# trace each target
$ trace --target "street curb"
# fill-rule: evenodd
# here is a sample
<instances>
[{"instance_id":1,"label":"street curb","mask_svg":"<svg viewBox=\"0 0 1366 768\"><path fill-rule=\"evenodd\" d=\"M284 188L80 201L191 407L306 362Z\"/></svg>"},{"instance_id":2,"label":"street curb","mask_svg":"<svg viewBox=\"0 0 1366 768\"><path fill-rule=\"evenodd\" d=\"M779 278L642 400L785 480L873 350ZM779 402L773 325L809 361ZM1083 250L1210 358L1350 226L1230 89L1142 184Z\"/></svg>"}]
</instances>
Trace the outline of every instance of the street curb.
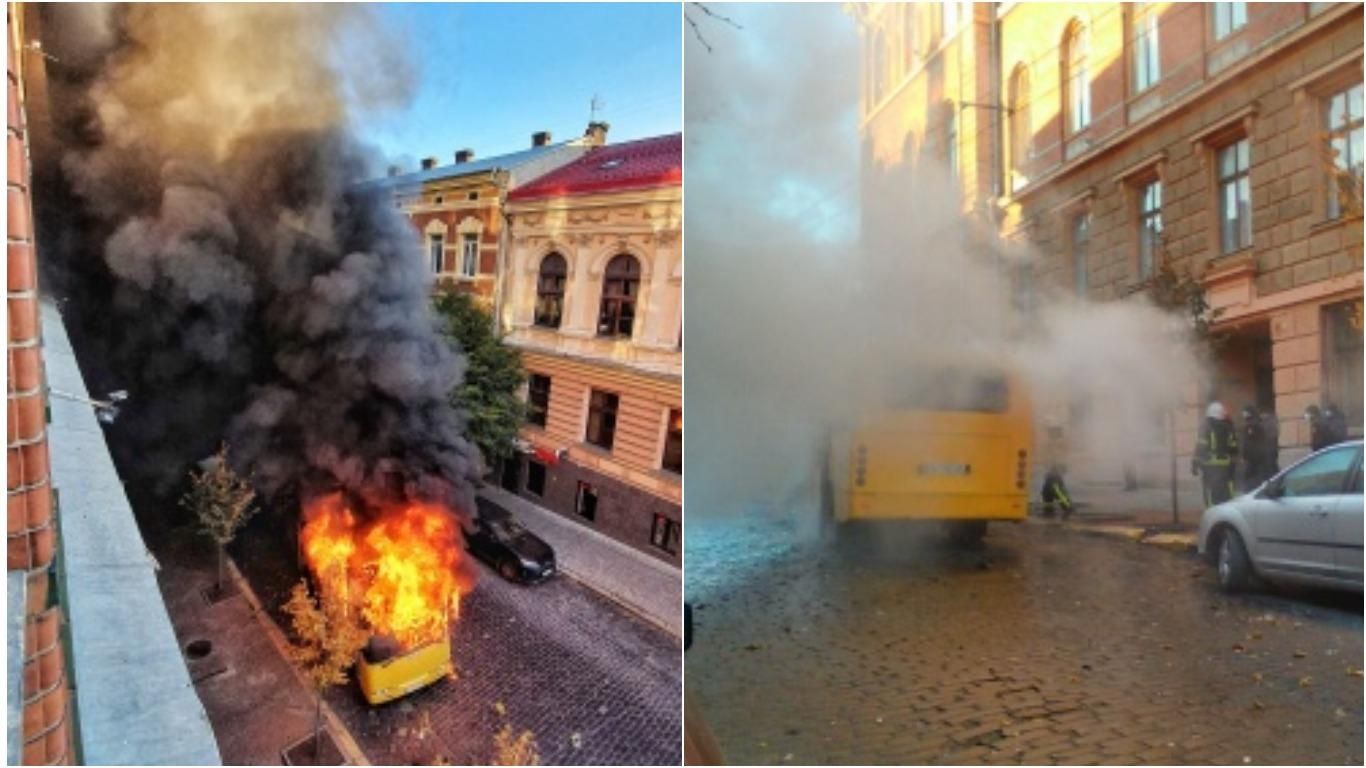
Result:
<instances>
[{"instance_id":1,"label":"street curb","mask_svg":"<svg viewBox=\"0 0 1366 768\"><path fill-rule=\"evenodd\" d=\"M576 583L623 609L632 616L664 632L676 640L682 639L671 626L667 625L658 617L630 601L598 585L567 568L561 568L561 575L570 578Z\"/></svg>"},{"instance_id":2,"label":"street curb","mask_svg":"<svg viewBox=\"0 0 1366 768\"><path fill-rule=\"evenodd\" d=\"M1065 522L1053 523L1037 519L1034 524L1043 525L1057 524L1064 529L1087 535L1092 535L1118 539L1157 547L1177 552L1195 552L1197 548L1197 534L1193 532L1176 532L1156 530L1148 526Z\"/></svg>"},{"instance_id":3,"label":"street curb","mask_svg":"<svg viewBox=\"0 0 1366 768\"><path fill-rule=\"evenodd\" d=\"M663 616L646 602L636 600L595 575L590 570L580 569L573 560L557 559L557 565L562 575L570 578L576 583L620 607L633 616L681 641L683 632L681 590L679 603L673 616ZM637 560L661 571L672 566L657 563L654 559L621 542L590 528L581 530L575 523L565 520L549 509L541 508L538 514L540 523L568 531L574 531L572 535L591 536L599 544L614 550L622 556ZM538 507L534 503L499 488L491 487L481 488L479 493L489 500L514 510L517 506ZM664 577L682 579L682 569L676 569L678 574L665 573Z\"/></svg>"},{"instance_id":4,"label":"street curb","mask_svg":"<svg viewBox=\"0 0 1366 768\"><path fill-rule=\"evenodd\" d=\"M247 580L241 573L231 557L225 557L226 563L231 577L252 608L254 614L276 649L286 661L290 669L300 684L311 692L312 686L295 664L289 659L288 650L289 645L282 631L270 616ZM362 766L372 765L350 733L325 700L321 702L323 717L340 750L351 765Z\"/></svg>"},{"instance_id":5,"label":"street curb","mask_svg":"<svg viewBox=\"0 0 1366 768\"><path fill-rule=\"evenodd\" d=\"M1196 548L1196 534L1153 531L1147 528L1132 526L1082 525L1064 523L1065 528L1083 533L1124 539L1139 544L1143 544L1180 552L1194 552Z\"/></svg>"}]
</instances>

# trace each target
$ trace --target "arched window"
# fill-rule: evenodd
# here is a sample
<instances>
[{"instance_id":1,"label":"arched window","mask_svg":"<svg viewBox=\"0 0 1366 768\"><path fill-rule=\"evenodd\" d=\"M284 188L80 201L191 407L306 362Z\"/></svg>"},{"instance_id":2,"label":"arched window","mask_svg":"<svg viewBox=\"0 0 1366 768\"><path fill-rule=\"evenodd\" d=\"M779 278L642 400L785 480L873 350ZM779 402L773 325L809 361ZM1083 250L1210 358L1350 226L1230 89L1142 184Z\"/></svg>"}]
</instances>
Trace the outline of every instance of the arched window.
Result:
<instances>
[{"instance_id":1,"label":"arched window","mask_svg":"<svg viewBox=\"0 0 1366 768\"><path fill-rule=\"evenodd\" d=\"M1091 121L1090 106L1090 84L1088 68L1089 39L1085 26L1075 21L1069 28L1063 45L1063 79L1066 91L1067 125L1070 133L1078 132L1087 127Z\"/></svg>"},{"instance_id":2,"label":"arched window","mask_svg":"<svg viewBox=\"0 0 1366 768\"><path fill-rule=\"evenodd\" d=\"M561 320L567 270L567 263L563 256L557 253L550 253L542 259L537 280L537 295L535 307L535 325L548 328L559 328Z\"/></svg>"},{"instance_id":3,"label":"arched window","mask_svg":"<svg viewBox=\"0 0 1366 768\"><path fill-rule=\"evenodd\" d=\"M597 331L598 336L607 337L631 336L639 289L641 271L639 263L633 256L621 254L611 259L606 268Z\"/></svg>"},{"instance_id":4,"label":"arched window","mask_svg":"<svg viewBox=\"0 0 1366 768\"><path fill-rule=\"evenodd\" d=\"M1010 116L1010 134L1009 147L1011 176L1009 188L1014 191L1024 187L1028 182L1027 172L1032 140L1032 130L1030 108L1030 87L1028 69L1023 65L1019 65L1015 69L1010 81L1009 92Z\"/></svg>"}]
</instances>

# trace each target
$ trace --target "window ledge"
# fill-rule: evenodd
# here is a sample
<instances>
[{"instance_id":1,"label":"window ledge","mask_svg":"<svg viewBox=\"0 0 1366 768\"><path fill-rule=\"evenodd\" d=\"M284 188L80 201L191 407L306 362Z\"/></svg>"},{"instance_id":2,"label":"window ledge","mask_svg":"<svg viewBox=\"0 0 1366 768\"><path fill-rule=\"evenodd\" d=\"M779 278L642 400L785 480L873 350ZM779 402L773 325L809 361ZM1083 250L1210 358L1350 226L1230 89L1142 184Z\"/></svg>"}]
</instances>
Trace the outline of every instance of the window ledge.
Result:
<instances>
[{"instance_id":1,"label":"window ledge","mask_svg":"<svg viewBox=\"0 0 1366 768\"><path fill-rule=\"evenodd\" d=\"M1362 214L1352 214L1350 215L1341 215L1335 218L1326 218L1314 223L1310 225L1309 229L1311 233L1316 233L1329 230L1341 226L1352 223L1361 223L1363 218Z\"/></svg>"},{"instance_id":2,"label":"window ledge","mask_svg":"<svg viewBox=\"0 0 1366 768\"><path fill-rule=\"evenodd\" d=\"M594 457L605 459L609 459L613 458L613 454L611 450L602 447L582 439L575 447Z\"/></svg>"}]
</instances>

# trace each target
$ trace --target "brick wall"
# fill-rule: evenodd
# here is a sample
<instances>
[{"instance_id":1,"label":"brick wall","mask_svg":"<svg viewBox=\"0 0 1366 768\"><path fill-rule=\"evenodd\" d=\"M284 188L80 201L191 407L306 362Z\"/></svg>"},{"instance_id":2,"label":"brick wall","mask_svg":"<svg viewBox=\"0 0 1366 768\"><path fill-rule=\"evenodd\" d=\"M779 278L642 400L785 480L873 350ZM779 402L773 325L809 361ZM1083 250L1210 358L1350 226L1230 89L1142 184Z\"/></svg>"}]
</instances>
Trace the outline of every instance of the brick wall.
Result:
<instances>
[{"instance_id":1,"label":"brick wall","mask_svg":"<svg viewBox=\"0 0 1366 768\"><path fill-rule=\"evenodd\" d=\"M37 271L33 237L27 143L19 53L16 42L22 38L17 5L7 4L8 59L7 78L7 222L7 308L9 324L7 371L8 419L7 442L7 570L26 572L27 604L8 606L11 612L24 611L23 664L22 760L26 764L54 764L71 762L70 704L64 655L59 638L63 616L49 585L56 547L53 489L50 482L46 428L46 404L37 299Z\"/></svg>"}]
</instances>

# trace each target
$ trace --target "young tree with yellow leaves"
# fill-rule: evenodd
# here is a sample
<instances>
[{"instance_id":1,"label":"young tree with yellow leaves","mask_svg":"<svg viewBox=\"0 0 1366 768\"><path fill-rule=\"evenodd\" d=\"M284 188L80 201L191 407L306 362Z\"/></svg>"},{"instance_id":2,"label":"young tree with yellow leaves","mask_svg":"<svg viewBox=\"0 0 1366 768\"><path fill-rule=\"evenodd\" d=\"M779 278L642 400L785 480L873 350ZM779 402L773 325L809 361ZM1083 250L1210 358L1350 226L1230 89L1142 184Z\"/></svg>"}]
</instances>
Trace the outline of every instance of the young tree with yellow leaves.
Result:
<instances>
[{"instance_id":1,"label":"young tree with yellow leaves","mask_svg":"<svg viewBox=\"0 0 1366 768\"><path fill-rule=\"evenodd\" d=\"M255 492L249 481L235 474L228 461L228 446L223 442L218 453L201 463L201 471L190 473L191 488L180 500L181 507L195 514L203 531L216 542L218 560L216 594L222 596L224 587L225 548L258 509L253 505Z\"/></svg>"},{"instance_id":2,"label":"young tree with yellow leaves","mask_svg":"<svg viewBox=\"0 0 1366 768\"><path fill-rule=\"evenodd\" d=\"M322 724L321 706L323 694L330 686L345 684L349 679L348 671L370 636L354 610L340 597L323 592L320 599L316 598L302 579L293 589L284 609L291 619L293 637L289 650L291 660L298 664L315 689L316 703L314 737L313 741L315 762L319 759Z\"/></svg>"}]
</instances>

